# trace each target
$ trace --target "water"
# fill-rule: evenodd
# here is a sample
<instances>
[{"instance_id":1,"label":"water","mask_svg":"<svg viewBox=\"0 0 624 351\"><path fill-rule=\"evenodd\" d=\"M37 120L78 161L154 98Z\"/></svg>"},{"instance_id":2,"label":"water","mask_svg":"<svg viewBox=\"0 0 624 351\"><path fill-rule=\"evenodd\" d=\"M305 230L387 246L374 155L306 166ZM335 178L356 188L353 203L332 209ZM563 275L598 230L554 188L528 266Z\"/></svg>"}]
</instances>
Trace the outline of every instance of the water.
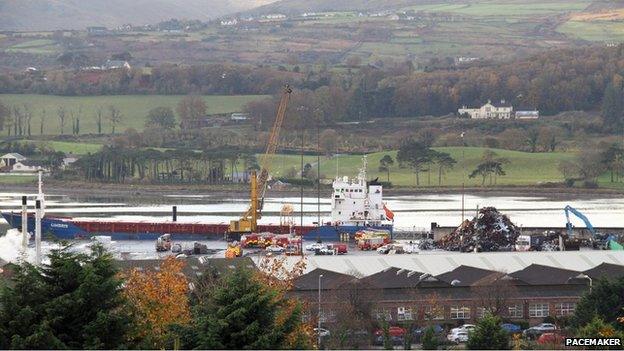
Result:
<instances>
[{"instance_id":1,"label":"water","mask_svg":"<svg viewBox=\"0 0 624 351\"><path fill-rule=\"evenodd\" d=\"M82 199L59 195L46 195L46 214L58 216L68 216L80 219L107 218L117 220L165 221L171 220L171 203L178 204L178 222L195 222L226 223L237 218L247 209L248 200L242 197L231 199L209 195L184 195L170 194L135 205L133 198L122 201L96 198ZM567 205L571 205L585 214L595 227L624 227L624 198L572 198L568 200L535 196L506 196L466 195L465 200L466 218L474 216L477 207L493 206L509 216L516 225L528 227L565 227L566 218L562 209ZM430 227L431 222L435 222L442 226L458 226L461 221L461 195L457 194L390 196L385 198L387 207L395 212L395 228L406 230L418 230ZM291 204L295 210L292 219L296 225L300 223L300 197L276 198L266 198L261 224L280 223L279 212L283 205ZM156 255L154 251L154 243L150 241L124 241L111 244L119 255L131 253L135 258L152 258ZM0 258L13 261L19 255L19 232L9 231L8 235L0 239ZM0 193L0 210L5 211L10 210L19 211L21 204L21 194L11 193ZM317 221L317 198L305 197L303 208L304 212L303 223L309 225ZM329 221L330 199L321 199L321 222ZM213 249L225 249L225 242L204 242ZM573 218L573 223L577 226L585 226L580 220ZM192 242L182 242L183 246L192 247ZM53 246L46 244L45 251ZM78 245L88 245L83 242Z\"/></svg>"}]
</instances>

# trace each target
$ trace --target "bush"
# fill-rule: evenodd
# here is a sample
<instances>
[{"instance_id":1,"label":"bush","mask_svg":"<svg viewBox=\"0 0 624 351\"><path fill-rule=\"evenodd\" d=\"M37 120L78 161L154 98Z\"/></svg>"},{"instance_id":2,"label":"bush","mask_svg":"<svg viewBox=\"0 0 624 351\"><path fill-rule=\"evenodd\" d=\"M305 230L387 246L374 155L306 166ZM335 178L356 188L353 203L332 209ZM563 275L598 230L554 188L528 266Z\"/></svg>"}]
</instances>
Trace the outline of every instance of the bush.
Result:
<instances>
[{"instance_id":1,"label":"bush","mask_svg":"<svg viewBox=\"0 0 624 351\"><path fill-rule=\"evenodd\" d=\"M467 349L478 350L493 350L500 349L498 350L509 349L509 336L506 331L501 328L500 323L501 319L490 314L488 314L478 322L473 332L469 334L469 338L466 345Z\"/></svg>"},{"instance_id":2,"label":"bush","mask_svg":"<svg viewBox=\"0 0 624 351\"><path fill-rule=\"evenodd\" d=\"M437 349L438 345L438 341L433 327L429 325L425 330L422 337L422 349L425 350L433 350Z\"/></svg>"}]
</instances>

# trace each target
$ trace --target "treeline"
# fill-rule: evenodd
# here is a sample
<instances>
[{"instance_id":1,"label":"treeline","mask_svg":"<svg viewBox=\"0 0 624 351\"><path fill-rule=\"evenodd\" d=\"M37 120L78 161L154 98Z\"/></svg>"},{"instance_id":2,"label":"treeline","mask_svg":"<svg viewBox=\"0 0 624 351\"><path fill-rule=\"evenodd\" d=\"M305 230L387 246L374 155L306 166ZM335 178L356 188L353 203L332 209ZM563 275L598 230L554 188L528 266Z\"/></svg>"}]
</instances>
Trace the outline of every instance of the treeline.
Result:
<instances>
[{"instance_id":1,"label":"treeline","mask_svg":"<svg viewBox=\"0 0 624 351\"><path fill-rule=\"evenodd\" d=\"M543 115L555 114L562 111L598 109L601 105L605 91L611 83L620 81L624 73L624 45L614 47L589 47L577 49L554 50L507 63L453 70L416 71L410 62L398 62L360 67L357 71L349 69L341 72L297 66L290 70L248 66L219 64L196 66L179 66L173 65L96 73L79 71L58 71L46 73L46 79L36 78L26 73L0 75L0 93L32 93L70 95L116 94L277 94L286 82L297 89L291 107L291 115L297 115L303 120L316 119L328 123L339 121L358 121L384 117L410 117L428 115L438 116L453 113L461 106L478 106L488 100L508 100L518 109L539 109ZM269 115L274 116L275 101L268 101L264 105L257 103L248 105L248 110L261 120Z\"/></svg>"},{"instance_id":2,"label":"treeline","mask_svg":"<svg viewBox=\"0 0 624 351\"><path fill-rule=\"evenodd\" d=\"M259 168L255 155L251 152L235 148L222 148L211 150L197 151L185 149L167 150L162 151L155 149L129 148L122 145L103 146L99 152L81 157L73 166L73 171L82 179L88 181L98 181L122 183L132 179L145 182L163 182L167 183L198 182L213 184L236 182L247 182L246 175L249 171Z\"/></svg>"}]
</instances>

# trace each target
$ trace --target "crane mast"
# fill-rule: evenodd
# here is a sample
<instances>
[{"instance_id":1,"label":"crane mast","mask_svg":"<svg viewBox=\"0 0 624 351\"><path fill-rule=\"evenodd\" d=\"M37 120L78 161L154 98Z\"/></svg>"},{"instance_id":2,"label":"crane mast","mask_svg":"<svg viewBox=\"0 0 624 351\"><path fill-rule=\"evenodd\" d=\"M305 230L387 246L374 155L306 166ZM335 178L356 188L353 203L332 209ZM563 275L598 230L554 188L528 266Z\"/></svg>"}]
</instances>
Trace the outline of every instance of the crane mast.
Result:
<instances>
[{"instance_id":1,"label":"crane mast","mask_svg":"<svg viewBox=\"0 0 624 351\"><path fill-rule=\"evenodd\" d=\"M269 170L273 157L276 153L279 142L279 136L286 112L287 107L292 89L287 85L284 89L278 107L276 117L270 132L265 152L261 157L259 173L253 171L250 178L250 205L247 211L243 214L239 220L231 220L229 227L229 233L248 233L257 231L257 221L261 218L264 200L269 178Z\"/></svg>"}]
</instances>

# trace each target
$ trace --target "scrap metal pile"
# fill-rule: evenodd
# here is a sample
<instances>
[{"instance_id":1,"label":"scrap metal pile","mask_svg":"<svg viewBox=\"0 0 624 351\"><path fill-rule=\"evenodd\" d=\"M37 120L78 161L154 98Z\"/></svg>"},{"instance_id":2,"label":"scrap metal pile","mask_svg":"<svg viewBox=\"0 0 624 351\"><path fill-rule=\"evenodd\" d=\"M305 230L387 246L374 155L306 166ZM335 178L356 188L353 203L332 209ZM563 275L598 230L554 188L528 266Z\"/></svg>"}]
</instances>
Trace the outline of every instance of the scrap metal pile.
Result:
<instances>
[{"instance_id":1,"label":"scrap metal pile","mask_svg":"<svg viewBox=\"0 0 624 351\"><path fill-rule=\"evenodd\" d=\"M437 247L443 250L468 252L477 251L512 251L517 238L520 234L520 230L512 223L506 215L500 213L493 207L486 207L479 210L478 215L472 220L466 220L457 228L451 233L441 239L437 243Z\"/></svg>"}]
</instances>

